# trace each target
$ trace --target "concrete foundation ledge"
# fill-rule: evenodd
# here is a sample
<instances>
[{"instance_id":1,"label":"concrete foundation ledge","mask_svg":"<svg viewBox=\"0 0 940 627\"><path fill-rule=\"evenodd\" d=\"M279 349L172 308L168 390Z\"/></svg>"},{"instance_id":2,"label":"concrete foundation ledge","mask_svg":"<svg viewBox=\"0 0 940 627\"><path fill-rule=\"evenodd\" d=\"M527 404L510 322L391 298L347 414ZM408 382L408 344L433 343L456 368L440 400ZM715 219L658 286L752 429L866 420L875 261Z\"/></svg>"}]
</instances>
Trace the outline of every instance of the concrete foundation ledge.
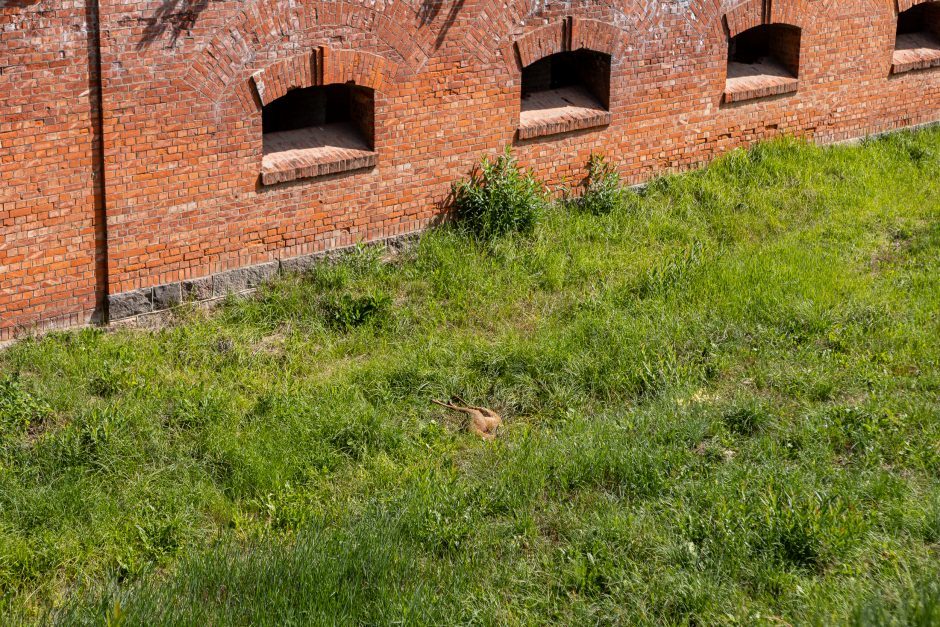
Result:
<instances>
[{"instance_id":1,"label":"concrete foundation ledge","mask_svg":"<svg viewBox=\"0 0 940 627\"><path fill-rule=\"evenodd\" d=\"M230 294L249 293L266 281L281 273L300 273L308 271L318 264L342 258L357 247L349 246L341 248L229 270L197 279L192 279L110 295L108 299L108 319L110 323L119 322L123 324L131 323L138 318L161 317L153 314L161 314L185 302L209 302L221 299ZM386 247L397 253L418 241L419 233L415 232L367 243L368 247Z\"/></svg>"}]
</instances>

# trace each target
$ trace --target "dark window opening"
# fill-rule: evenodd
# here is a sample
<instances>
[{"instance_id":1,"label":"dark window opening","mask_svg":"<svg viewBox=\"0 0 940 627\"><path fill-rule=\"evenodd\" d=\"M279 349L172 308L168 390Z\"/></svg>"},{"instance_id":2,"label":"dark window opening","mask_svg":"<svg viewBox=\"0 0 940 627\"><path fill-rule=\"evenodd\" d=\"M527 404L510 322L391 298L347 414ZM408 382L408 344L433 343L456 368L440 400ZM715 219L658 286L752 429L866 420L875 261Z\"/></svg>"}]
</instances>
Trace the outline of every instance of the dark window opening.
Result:
<instances>
[{"instance_id":1,"label":"dark window opening","mask_svg":"<svg viewBox=\"0 0 940 627\"><path fill-rule=\"evenodd\" d=\"M522 139L584 129L609 124L611 56L607 54L585 49L575 51L558 53L539 60L522 69L521 106L519 136Z\"/></svg>"},{"instance_id":2,"label":"dark window opening","mask_svg":"<svg viewBox=\"0 0 940 627\"><path fill-rule=\"evenodd\" d=\"M730 39L728 54L728 62L754 66L773 65L784 68L793 78L798 76L799 69L801 32L799 28L790 25L775 24L763 25L749 29Z\"/></svg>"},{"instance_id":3,"label":"dark window opening","mask_svg":"<svg viewBox=\"0 0 940 627\"><path fill-rule=\"evenodd\" d=\"M896 40L892 63L892 73L899 73L914 70L940 66L940 2L931 2L914 6L898 15Z\"/></svg>"},{"instance_id":4,"label":"dark window opening","mask_svg":"<svg viewBox=\"0 0 940 627\"><path fill-rule=\"evenodd\" d=\"M374 140L374 91L370 88L349 84L325 85L292 90L262 108L263 153L262 178L265 185L366 167L375 165Z\"/></svg>"},{"instance_id":5,"label":"dark window opening","mask_svg":"<svg viewBox=\"0 0 940 627\"><path fill-rule=\"evenodd\" d=\"M525 98L536 92L580 86L588 91L605 109L609 108L610 77L611 59L610 55L584 49L576 51L559 53L538 60L522 70L522 97Z\"/></svg>"},{"instance_id":6,"label":"dark window opening","mask_svg":"<svg viewBox=\"0 0 940 627\"><path fill-rule=\"evenodd\" d=\"M724 101L729 102L779 95L796 91L800 64L800 53L801 31L798 27L782 24L769 24L751 28L729 39L727 77Z\"/></svg>"},{"instance_id":7,"label":"dark window opening","mask_svg":"<svg viewBox=\"0 0 940 627\"><path fill-rule=\"evenodd\" d=\"M938 3L924 3L915 6L907 10L900 13L898 17L897 30L897 35L925 32L937 35L939 25L937 21Z\"/></svg>"},{"instance_id":8,"label":"dark window opening","mask_svg":"<svg viewBox=\"0 0 940 627\"><path fill-rule=\"evenodd\" d=\"M367 143L371 147L373 143L374 120L374 103L373 90L366 87L344 84L325 85L293 90L262 108L262 129L265 134L338 124L350 124Z\"/></svg>"}]
</instances>

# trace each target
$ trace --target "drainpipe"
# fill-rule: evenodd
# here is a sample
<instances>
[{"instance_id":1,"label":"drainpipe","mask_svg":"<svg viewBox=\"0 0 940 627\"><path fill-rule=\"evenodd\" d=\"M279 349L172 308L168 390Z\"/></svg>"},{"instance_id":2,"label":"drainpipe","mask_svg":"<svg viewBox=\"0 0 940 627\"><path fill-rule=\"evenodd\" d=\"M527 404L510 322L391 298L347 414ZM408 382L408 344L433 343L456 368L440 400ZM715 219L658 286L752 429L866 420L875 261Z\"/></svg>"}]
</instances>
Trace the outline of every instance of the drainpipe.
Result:
<instances>
[{"instance_id":1,"label":"drainpipe","mask_svg":"<svg viewBox=\"0 0 940 627\"><path fill-rule=\"evenodd\" d=\"M103 88L101 54L101 28L99 0L86 0L87 53L88 59L88 93L90 109L92 137L92 164L93 186L95 262L95 292L96 306L92 318L92 322L103 323L108 322L108 296L109 290L107 221L103 121Z\"/></svg>"}]
</instances>

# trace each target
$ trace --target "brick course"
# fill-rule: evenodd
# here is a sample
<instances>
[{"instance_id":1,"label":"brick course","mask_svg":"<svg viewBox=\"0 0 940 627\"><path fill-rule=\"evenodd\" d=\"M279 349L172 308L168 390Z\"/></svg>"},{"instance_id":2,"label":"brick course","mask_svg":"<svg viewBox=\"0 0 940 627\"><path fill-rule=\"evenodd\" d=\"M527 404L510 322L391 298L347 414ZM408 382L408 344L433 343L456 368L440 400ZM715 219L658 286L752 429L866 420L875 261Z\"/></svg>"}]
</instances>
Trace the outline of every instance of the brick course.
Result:
<instances>
[{"instance_id":1,"label":"brick course","mask_svg":"<svg viewBox=\"0 0 940 627\"><path fill-rule=\"evenodd\" d=\"M695 167L732 148L784 133L829 142L940 120L940 67L892 74L897 13L920 3L915 0L620 0L616 2L492 0L320 0L96 0L52 0L6 0L0 9L0 342L28 327L87 323L111 297L113 318L134 314L134 303L152 310L188 297L210 298L227 285L224 272L263 267L360 242L389 238L420 230L443 212L451 182L467 173L480 158L513 143L520 161L553 186L580 181L591 152L607 153L627 181L637 183L657 174ZM349 81L374 88L374 166L264 185L261 106L291 88ZM582 48L611 55L609 123L520 138L521 68L551 53ZM797 90L740 101L725 102L728 38L762 24L787 24L801 28Z\"/></svg>"}]
</instances>

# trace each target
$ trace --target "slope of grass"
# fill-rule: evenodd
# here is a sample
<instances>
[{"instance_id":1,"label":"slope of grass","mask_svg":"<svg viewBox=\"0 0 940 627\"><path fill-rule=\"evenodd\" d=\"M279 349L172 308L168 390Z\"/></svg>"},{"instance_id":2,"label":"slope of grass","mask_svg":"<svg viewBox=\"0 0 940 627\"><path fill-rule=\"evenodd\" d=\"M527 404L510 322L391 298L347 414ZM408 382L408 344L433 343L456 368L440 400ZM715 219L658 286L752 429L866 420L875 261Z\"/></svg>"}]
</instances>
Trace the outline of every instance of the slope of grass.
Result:
<instances>
[{"instance_id":1,"label":"slope of grass","mask_svg":"<svg viewBox=\"0 0 940 627\"><path fill-rule=\"evenodd\" d=\"M0 608L11 619L127 624L409 623L938 624L940 618L940 130L927 130L827 150L786 140L729 155L703 171L659 179L642 191L626 192L613 211L602 215L557 207L544 213L532 234L480 243L446 227L427 233L415 247L390 263L371 247L305 275L281 278L249 299L232 299L211 315L184 307L172 326L153 332L82 330L21 342L0 354ZM485 443L462 431L458 420L429 401L454 395L501 410L507 421L496 443Z\"/></svg>"}]
</instances>

